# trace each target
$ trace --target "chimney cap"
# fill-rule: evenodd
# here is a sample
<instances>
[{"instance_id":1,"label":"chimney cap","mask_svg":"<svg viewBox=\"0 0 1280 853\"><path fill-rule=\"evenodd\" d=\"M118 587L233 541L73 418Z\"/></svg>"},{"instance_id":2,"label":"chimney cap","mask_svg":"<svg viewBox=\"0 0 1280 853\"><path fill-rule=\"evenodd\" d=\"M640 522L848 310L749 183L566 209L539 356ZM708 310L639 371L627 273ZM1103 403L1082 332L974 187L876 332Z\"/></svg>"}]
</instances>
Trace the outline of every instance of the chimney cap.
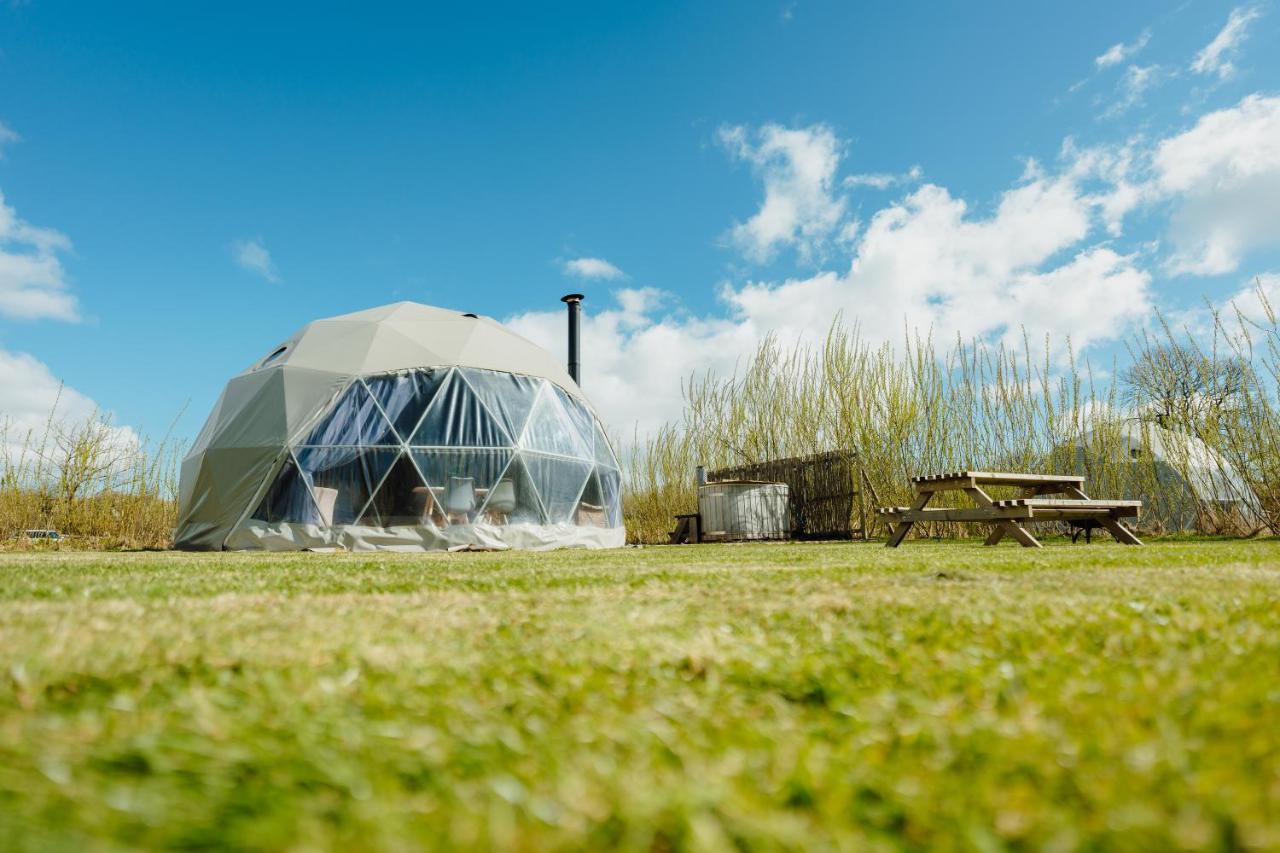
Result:
<instances>
[{"instance_id":1,"label":"chimney cap","mask_svg":"<svg viewBox=\"0 0 1280 853\"><path fill-rule=\"evenodd\" d=\"M561 297L561 301L567 303L573 303L580 302L586 297L582 294L576 293L572 293Z\"/></svg>"}]
</instances>

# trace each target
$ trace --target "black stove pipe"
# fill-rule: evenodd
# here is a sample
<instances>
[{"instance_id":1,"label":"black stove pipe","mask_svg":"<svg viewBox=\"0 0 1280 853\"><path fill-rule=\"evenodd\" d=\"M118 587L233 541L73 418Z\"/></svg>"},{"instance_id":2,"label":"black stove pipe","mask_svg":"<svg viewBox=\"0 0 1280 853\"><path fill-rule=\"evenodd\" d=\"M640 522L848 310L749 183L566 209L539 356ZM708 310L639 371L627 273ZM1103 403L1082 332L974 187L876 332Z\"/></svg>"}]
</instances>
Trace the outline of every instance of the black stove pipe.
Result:
<instances>
[{"instance_id":1,"label":"black stove pipe","mask_svg":"<svg viewBox=\"0 0 1280 853\"><path fill-rule=\"evenodd\" d=\"M575 383L581 385L580 376L580 328L581 302L585 298L583 294L574 293L563 296L561 301L567 304L568 312L568 372Z\"/></svg>"}]
</instances>

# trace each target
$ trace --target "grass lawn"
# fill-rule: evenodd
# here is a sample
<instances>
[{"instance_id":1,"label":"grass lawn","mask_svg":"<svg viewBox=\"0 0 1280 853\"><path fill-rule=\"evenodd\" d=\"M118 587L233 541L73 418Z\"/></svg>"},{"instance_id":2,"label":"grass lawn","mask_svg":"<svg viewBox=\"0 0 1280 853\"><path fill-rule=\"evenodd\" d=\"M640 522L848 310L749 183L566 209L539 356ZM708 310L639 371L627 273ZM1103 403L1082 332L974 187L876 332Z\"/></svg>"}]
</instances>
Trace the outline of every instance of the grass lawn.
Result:
<instances>
[{"instance_id":1,"label":"grass lawn","mask_svg":"<svg viewBox=\"0 0 1280 853\"><path fill-rule=\"evenodd\" d=\"M1280 542L1162 542L1143 548L1055 544L1039 552L956 543L757 545L531 554L359 555L0 554L0 847L213 846L387 848L481 846L668 848L930 846L953 847L1280 848Z\"/></svg>"}]
</instances>

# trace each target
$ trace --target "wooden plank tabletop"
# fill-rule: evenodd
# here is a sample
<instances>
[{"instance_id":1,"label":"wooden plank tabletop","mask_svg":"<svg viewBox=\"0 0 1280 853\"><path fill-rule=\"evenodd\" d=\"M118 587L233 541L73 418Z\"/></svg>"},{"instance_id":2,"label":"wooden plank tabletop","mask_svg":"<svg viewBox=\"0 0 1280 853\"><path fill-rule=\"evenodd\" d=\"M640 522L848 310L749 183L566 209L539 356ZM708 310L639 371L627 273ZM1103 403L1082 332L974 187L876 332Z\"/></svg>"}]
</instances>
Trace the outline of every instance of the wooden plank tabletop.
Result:
<instances>
[{"instance_id":1,"label":"wooden plank tabletop","mask_svg":"<svg viewBox=\"0 0 1280 853\"><path fill-rule=\"evenodd\" d=\"M959 471L939 474L921 476L912 478L913 483L918 484L945 483L951 481L973 481L980 484L997 485L1063 485L1082 486L1085 480L1084 476L1070 475L1033 474L1005 472Z\"/></svg>"}]
</instances>

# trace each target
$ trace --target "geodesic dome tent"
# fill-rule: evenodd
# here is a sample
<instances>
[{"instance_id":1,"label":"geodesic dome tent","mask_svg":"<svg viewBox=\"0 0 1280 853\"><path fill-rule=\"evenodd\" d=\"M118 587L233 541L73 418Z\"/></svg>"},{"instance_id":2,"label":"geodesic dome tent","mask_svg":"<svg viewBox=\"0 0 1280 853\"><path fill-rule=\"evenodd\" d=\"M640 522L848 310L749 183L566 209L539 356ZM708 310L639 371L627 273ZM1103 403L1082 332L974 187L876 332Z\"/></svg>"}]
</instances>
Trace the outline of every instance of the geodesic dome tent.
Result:
<instances>
[{"instance_id":1,"label":"geodesic dome tent","mask_svg":"<svg viewBox=\"0 0 1280 853\"><path fill-rule=\"evenodd\" d=\"M1114 498L1143 500L1142 523L1174 531L1198 530L1232 519L1245 527L1257 523L1264 517L1260 501L1239 471L1220 453L1196 436L1137 420L1084 434L1074 453L1073 471L1090 478L1089 485L1115 490ZM1093 479L1101 471L1108 471L1114 482L1099 484Z\"/></svg>"},{"instance_id":2,"label":"geodesic dome tent","mask_svg":"<svg viewBox=\"0 0 1280 853\"><path fill-rule=\"evenodd\" d=\"M616 547L624 544L620 468L597 417L575 382L552 355L491 319L405 302L310 323L230 381L182 465L176 547L190 549L384 549Z\"/></svg>"}]
</instances>

